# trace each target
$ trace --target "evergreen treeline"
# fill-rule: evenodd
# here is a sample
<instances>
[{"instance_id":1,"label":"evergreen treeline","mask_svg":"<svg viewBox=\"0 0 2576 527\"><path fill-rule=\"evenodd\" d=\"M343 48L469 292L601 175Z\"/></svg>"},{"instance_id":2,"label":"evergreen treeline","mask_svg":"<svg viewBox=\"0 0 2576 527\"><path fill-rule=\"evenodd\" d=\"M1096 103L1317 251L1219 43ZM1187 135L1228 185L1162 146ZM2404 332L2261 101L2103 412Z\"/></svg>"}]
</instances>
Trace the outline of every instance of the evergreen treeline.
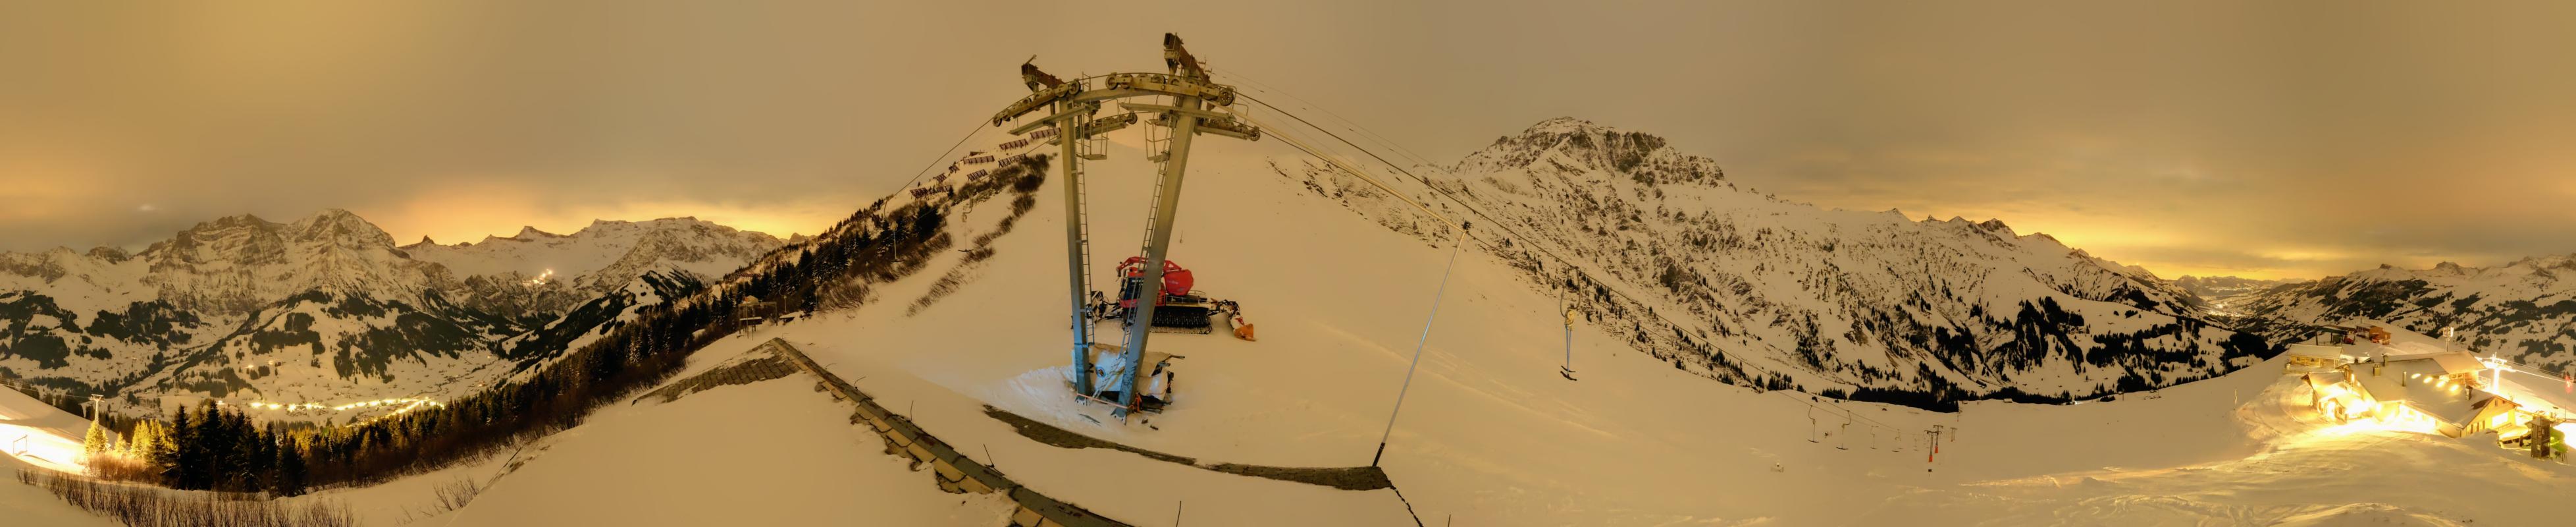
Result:
<instances>
[{"instance_id":1,"label":"evergreen treeline","mask_svg":"<svg viewBox=\"0 0 2576 527\"><path fill-rule=\"evenodd\" d=\"M301 438L279 425L252 423L247 414L207 402L194 409L176 409L167 421L137 420L120 445L104 425L94 423L84 439L84 449L98 475L112 479L157 482L172 488L234 492L268 492L285 497L304 493L309 477L303 448L296 447Z\"/></svg>"},{"instance_id":2,"label":"evergreen treeline","mask_svg":"<svg viewBox=\"0 0 2576 527\"><path fill-rule=\"evenodd\" d=\"M141 463L127 479L154 481L174 488L273 492L288 496L316 486L377 481L441 466L504 448L519 439L540 436L577 425L593 409L659 383L683 368L687 355L740 329L736 321L759 305L764 314L813 310L827 298L854 289L863 297L865 285L910 275L954 243L944 230L947 205L980 201L1006 189L1024 195L1034 192L1043 180L1046 155L1005 163L993 176L959 186L942 199L919 201L885 212L882 199L805 244L762 257L738 275L700 294L645 309L636 319L519 381L501 384L442 405L339 427L254 426L244 414L211 404L173 414L166 422L144 420L121 432L99 431L101 445L115 442L109 435L124 436L124 456L93 456L112 468L119 457Z\"/></svg>"}]
</instances>

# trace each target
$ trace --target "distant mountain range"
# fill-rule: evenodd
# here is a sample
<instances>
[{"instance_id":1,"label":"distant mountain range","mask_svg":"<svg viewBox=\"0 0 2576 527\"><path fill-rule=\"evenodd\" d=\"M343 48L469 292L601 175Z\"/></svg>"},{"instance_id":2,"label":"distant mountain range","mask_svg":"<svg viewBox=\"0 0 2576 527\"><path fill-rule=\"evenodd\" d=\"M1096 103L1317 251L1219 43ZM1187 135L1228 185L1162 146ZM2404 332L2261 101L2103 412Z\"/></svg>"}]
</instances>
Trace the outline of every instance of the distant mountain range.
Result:
<instances>
[{"instance_id":1,"label":"distant mountain range","mask_svg":"<svg viewBox=\"0 0 2576 527\"><path fill-rule=\"evenodd\" d=\"M1658 137L1572 119L1551 119L1496 142L1450 166L1416 167L1434 186L1465 201L1475 212L1451 208L1443 214L1476 222L1476 231L1511 230L1527 242L1487 248L1520 265L1536 284L1570 290L1596 324L1629 329L1632 347L1720 380L1934 406L1948 400L1998 397L2046 401L2152 388L2203 378L2252 364L2270 350L2262 340L2204 322L2202 303L2190 292L2141 269L2097 258L2042 234L2020 234L2000 221L1909 219L1898 213L1826 210L1739 188L1713 160L1680 152ZM1398 231L1428 235L1439 230L1429 217L1344 173L1311 161L1273 160L1275 172ZM1412 198L1444 207L1446 202L1426 191Z\"/></svg>"},{"instance_id":2,"label":"distant mountain range","mask_svg":"<svg viewBox=\"0 0 2576 527\"><path fill-rule=\"evenodd\" d=\"M2481 355L2494 354L2523 363L2563 370L2576 365L2576 354L2569 351L2576 342L2576 254L2525 258L2502 266L2477 268L2446 262L2427 269L2411 270L2390 266L2265 290L2242 298L2235 308L2242 313L2236 325L2277 340L2301 340L2315 333L2316 326L2364 320L2384 321L2427 335L2441 335L2446 328Z\"/></svg>"},{"instance_id":3,"label":"distant mountain range","mask_svg":"<svg viewBox=\"0 0 2576 527\"><path fill-rule=\"evenodd\" d=\"M451 245L423 241L398 247L387 233L349 211L333 209L287 224L245 215L206 221L132 255L113 248L0 254L0 362L0 375L81 393L117 393L131 404L150 406L160 396L210 397L289 404L325 404L429 396L463 388L575 345L640 307L680 295L785 243L781 239L689 218L597 222L573 234L557 235L527 227L517 235Z\"/></svg>"}]
</instances>

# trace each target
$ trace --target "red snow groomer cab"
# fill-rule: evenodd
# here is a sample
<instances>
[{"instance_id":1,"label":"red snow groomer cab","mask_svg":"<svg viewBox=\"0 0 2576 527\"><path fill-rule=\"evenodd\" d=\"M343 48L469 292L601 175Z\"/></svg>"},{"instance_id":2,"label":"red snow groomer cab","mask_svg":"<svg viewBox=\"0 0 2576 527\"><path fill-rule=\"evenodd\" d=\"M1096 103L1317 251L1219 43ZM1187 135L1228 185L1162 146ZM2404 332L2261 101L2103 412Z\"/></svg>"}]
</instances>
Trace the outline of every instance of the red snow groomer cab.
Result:
<instances>
[{"instance_id":1,"label":"red snow groomer cab","mask_svg":"<svg viewBox=\"0 0 2576 527\"><path fill-rule=\"evenodd\" d=\"M1164 264L1163 284L1164 302L1158 302L1158 306L1171 304L1171 300L1189 296L1194 284L1194 277L1191 271L1183 267L1174 261L1166 260ZM1143 279L1143 268L1147 259L1143 256L1129 257L1119 265L1118 273L1123 277L1120 308L1133 308L1139 294L1137 290Z\"/></svg>"},{"instance_id":2,"label":"red snow groomer cab","mask_svg":"<svg viewBox=\"0 0 2576 527\"><path fill-rule=\"evenodd\" d=\"M1194 276L1191 271L1173 261L1165 260L1164 266L1162 294L1156 305L1152 326L1158 330L1194 333L1207 333L1212 331L1211 316L1215 309L1206 297L1194 291ZM1124 260L1117 269L1121 280L1121 293L1116 316L1123 320L1136 305L1137 299L1147 293L1143 290L1145 257L1137 256Z\"/></svg>"},{"instance_id":3,"label":"red snow groomer cab","mask_svg":"<svg viewBox=\"0 0 2576 527\"><path fill-rule=\"evenodd\" d=\"M1223 318L1234 326L1234 336L1247 341L1255 340L1253 325L1243 318L1238 303L1226 300L1214 300L1194 289L1195 281L1192 271L1167 259L1164 265L1162 294L1156 306L1151 326L1154 331L1204 334L1213 332L1216 318ZM1121 284L1120 300L1109 310L1108 317L1125 320L1143 292L1145 256L1127 258L1117 269Z\"/></svg>"}]
</instances>

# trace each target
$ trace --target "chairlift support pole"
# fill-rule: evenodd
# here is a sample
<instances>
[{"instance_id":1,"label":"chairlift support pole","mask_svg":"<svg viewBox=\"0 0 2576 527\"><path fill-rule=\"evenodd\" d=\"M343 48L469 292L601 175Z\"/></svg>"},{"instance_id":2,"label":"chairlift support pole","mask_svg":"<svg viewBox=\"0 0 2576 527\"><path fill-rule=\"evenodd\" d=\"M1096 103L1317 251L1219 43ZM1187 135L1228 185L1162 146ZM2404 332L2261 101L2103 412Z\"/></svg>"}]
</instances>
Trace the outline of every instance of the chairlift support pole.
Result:
<instances>
[{"instance_id":1,"label":"chairlift support pole","mask_svg":"<svg viewBox=\"0 0 2576 527\"><path fill-rule=\"evenodd\" d=\"M1166 260L1194 136L1199 132L1200 121L1207 116L1202 97L1174 94L1172 108L1163 112L1160 123L1171 128L1171 138L1163 163L1145 249L1146 256L1138 289L1139 297L1127 320L1127 339L1122 350L1123 362L1131 371L1114 379L1114 388L1127 404L1112 413L1123 419L1142 401L1134 389L1137 378L1146 369L1140 362L1149 340L1156 309L1162 298ZM1205 82L1210 78L1193 56L1189 55L1176 35L1167 33L1164 40L1167 66L1173 76Z\"/></svg>"},{"instance_id":2,"label":"chairlift support pole","mask_svg":"<svg viewBox=\"0 0 2576 527\"><path fill-rule=\"evenodd\" d=\"M1559 309L1563 317L1563 332L1565 348L1565 353L1563 369L1569 373L1574 372L1571 368L1571 347L1572 327L1575 321L1575 312L1565 306L1564 291L1558 291Z\"/></svg>"},{"instance_id":3,"label":"chairlift support pole","mask_svg":"<svg viewBox=\"0 0 2576 527\"><path fill-rule=\"evenodd\" d=\"M1077 154L1077 142L1086 139L1079 134L1083 124L1082 114L1070 102L1057 102L1057 110L1063 118L1055 121L1060 147L1061 171L1066 203L1066 227L1071 317L1073 340L1071 350L1077 393L1093 394L1091 364L1089 354L1093 341L1088 299L1089 294L1087 248L1082 174L1078 165L1084 161Z\"/></svg>"},{"instance_id":4,"label":"chairlift support pole","mask_svg":"<svg viewBox=\"0 0 2576 527\"><path fill-rule=\"evenodd\" d=\"M1208 107L1230 105L1236 96L1233 87L1215 84L1199 61L1185 50L1178 36L1166 33L1163 48L1169 74L1125 73L1106 75L1101 87L1093 90L1085 78L1066 81L1043 72L1025 62L1020 71L1031 94L1007 106L990 120L995 127L1051 106L1056 113L1012 129L1014 135L1045 127L1056 128L1066 185L1069 300L1074 339L1071 351L1077 395L1087 401L1106 391L1116 391L1123 400L1114 414L1123 419L1142 402L1135 390L1136 379L1145 369L1139 363L1148 340L1155 308L1161 297L1162 279L1192 138L1200 132L1247 140L1259 140L1260 130L1227 114L1213 111ZM1156 124L1172 129L1171 144L1163 158L1155 205L1145 247L1147 253L1137 305L1128 312L1129 333L1120 355L1129 370L1106 387L1094 386L1090 353L1094 340L1088 315L1087 215L1079 162L1085 161L1076 142L1136 123L1135 113L1088 120L1108 100L1149 96L1172 96L1171 106L1125 103L1132 110L1161 114Z\"/></svg>"},{"instance_id":5,"label":"chairlift support pole","mask_svg":"<svg viewBox=\"0 0 2576 527\"><path fill-rule=\"evenodd\" d=\"M1084 201L1077 141L1082 138L1083 117L1097 110L1096 104L1087 105L1071 98L1085 87L1082 78L1069 82L1044 72L1033 63L1035 56L1018 68L1030 95L1008 106L991 120L995 127L1045 107L1053 107L1052 115L1011 129L1011 135L1020 135L1042 127L1056 130L1065 196L1069 290L1069 319L1073 335L1070 351L1075 389L1080 396L1094 395L1089 352L1093 342L1089 317Z\"/></svg>"}]
</instances>

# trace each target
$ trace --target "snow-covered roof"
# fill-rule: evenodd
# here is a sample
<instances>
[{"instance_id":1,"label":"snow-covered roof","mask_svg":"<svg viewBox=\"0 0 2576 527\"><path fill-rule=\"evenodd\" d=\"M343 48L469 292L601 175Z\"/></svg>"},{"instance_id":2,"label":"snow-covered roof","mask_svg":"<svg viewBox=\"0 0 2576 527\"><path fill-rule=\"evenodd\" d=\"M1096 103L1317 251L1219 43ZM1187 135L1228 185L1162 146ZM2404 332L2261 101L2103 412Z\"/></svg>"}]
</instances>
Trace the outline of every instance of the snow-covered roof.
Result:
<instances>
[{"instance_id":1,"label":"snow-covered roof","mask_svg":"<svg viewBox=\"0 0 2576 527\"><path fill-rule=\"evenodd\" d=\"M2392 353L2384 356L2384 360L2390 363L2431 363L2443 375L2472 374L2484 371L2485 365L2469 352L2461 351L2428 353Z\"/></svg>"},{"instance_id":2,"label":"snow-covered roof","mask_svg":"<svg viewBox=\"0 0 2576 527\"><path fill-rule=\"evenodd\" d=\"M2293 356L2319 358L2337 359L2343 356L2343 351L2342 347L2304 344L2289 344L2287 353Z\"/></svg>"},{"instance_id":3,"label":"snow-covered roof","mask_svg":"<svg viewBox=\"0 0 2576 527\"><path fill-rule=\"evenodd\" d=\"M2390 346L2404 351L2400 353L2428 353L2450 351L2467 351L2464 345L2409 330L2400 325L2384 321L2365 319L2359 319L2346 322L2341 326L2354 329L2379 328L2390 334Z\"/></svg>"},{"instance_id":4,"label":"snow-covered roof","mask_svg":"<svg viewBox=\"0 0 2576 527\"><path fill-rule=\"evenodd\" d=\"M2484 365L2468 352L2462 351L2431 355L2429 358L2438 364L2449 374L2474 374L2485 369Z\"/></svg>"},{"instance_id":5,"label":"snow-covered roof","mask_svg":"<svg viewBox=\"0 0 2576 527\"><path fill-rule=\"evenodd\" d=\"M2323 387L2341 384L2347 381L2349 377L2345 372L2339 371L2308 372L2303 378L2313 389L2322 389Z\"/></svg>"},{"instance_id":6,"label":"snow-covered roof","mask_svg":"<svg viewBox=\"0 0 2576 527\"><path fill-rule=\"evenodd\" d=\"M2474 401L2491 396L2485 392L2456 385L2446 385L2439 382L2447 374L2441 365L2431 360L2405 360L2381 364L2374 362L2353 365L2352 376L2368 394L2382 404L2405 404L2435 418L2455 423L2475 415Z\"/></svg>"}]
</instances>

